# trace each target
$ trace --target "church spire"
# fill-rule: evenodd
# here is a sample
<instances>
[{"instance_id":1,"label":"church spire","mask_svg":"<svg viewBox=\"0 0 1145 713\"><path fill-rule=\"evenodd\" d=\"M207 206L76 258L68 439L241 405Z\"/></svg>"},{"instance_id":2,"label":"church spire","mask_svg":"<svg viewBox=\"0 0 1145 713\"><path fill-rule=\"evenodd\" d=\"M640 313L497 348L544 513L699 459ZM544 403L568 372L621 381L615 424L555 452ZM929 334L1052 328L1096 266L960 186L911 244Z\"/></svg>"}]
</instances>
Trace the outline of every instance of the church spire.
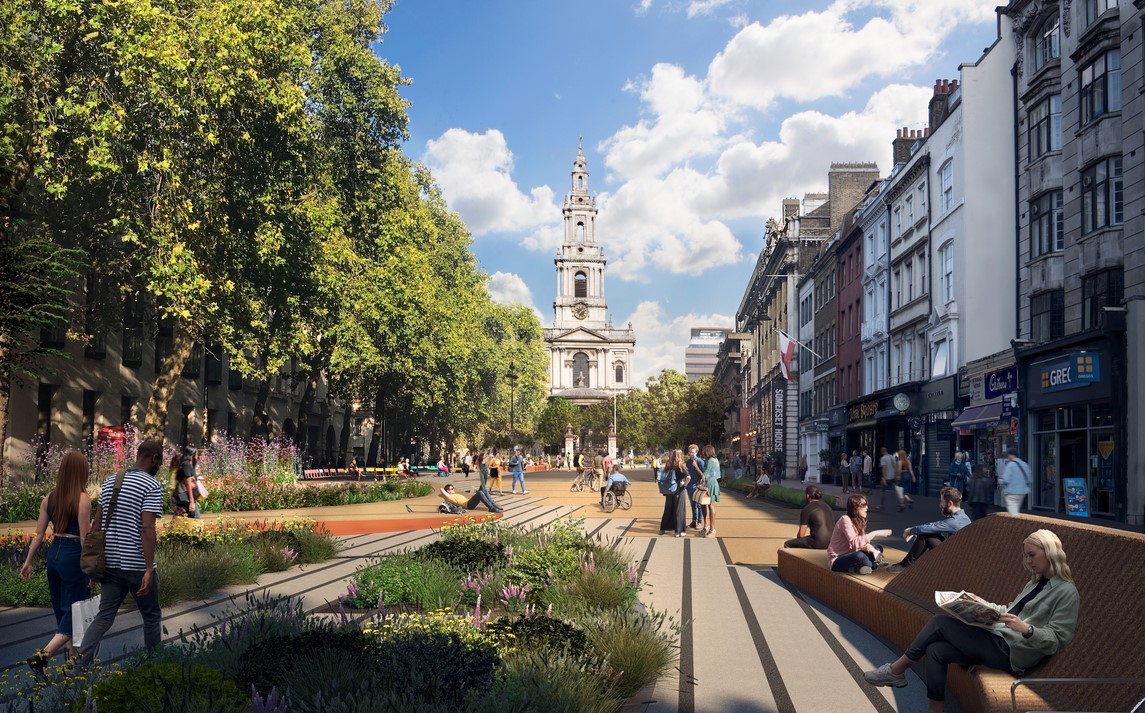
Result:
<instances>
[{"instance_id":1,"label":"church spire","mask_svg":"<svg viewBox=\"0 0 1145 713\"><path fill-rule=\"evenodd\" d=\"M572 174L572 195L588 196L588 177L587 164L583 152L583 137L578 137L578 151L574 164Z\"/></svg>"}]
</instances>

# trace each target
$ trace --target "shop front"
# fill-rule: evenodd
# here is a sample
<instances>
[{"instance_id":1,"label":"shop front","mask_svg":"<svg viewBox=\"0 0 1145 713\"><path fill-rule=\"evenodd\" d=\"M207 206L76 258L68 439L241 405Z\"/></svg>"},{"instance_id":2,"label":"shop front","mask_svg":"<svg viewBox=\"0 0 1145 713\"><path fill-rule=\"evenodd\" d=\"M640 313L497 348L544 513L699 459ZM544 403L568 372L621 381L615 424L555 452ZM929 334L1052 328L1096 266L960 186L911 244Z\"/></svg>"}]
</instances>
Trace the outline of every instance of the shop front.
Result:
<instances>
[{"instance_id":1,"label":"shop front","mask_svg":"<svg viewBox=\"0 0 1145 713\"><path fill-rule=\"evenodd\" d=\"M1006 450L1017 447L1019 428L1018 414L1015 409L1019 395L1019 373L1016 365L1010 364L999 368L970 370L964 383L963 394L969 403L952 424L958 450L970 454L969 460L972 467L981 467L988 476L995 480L1004 464ZM999 496L996 504L1002 504Z\"/></svg>"},{"instance_id":2,"label":"shop front","mask_svg":"<svg viewBox=\"0 0 1145 713\"><path fill-rule=\"evenodd\" d=\"M1028 436L1028 459L1036 481L1031 485L1030 508L1083 517L1124 518L1124 508L1118 494L1125 492L1124 444L1120 437L1123 414L1110 372L1112 365L1108 349L1073 351L1030 362L1025 375L1026 407L1029 414L1024 431Z\"/></svg>"},{"instance_id":3,"label":"shop front","mask_svg":"<svg viewBox=\"0 0 1145 713\"><path fill-rule=\"evenodd\" d=\"M874 460L878 460L879 449L884 446L891 452L904 450L911 454L912 462L919 463L917 455L921 446L919 439L921 428L920 412L923 382L912 382L876 392L863 399L853 401L847 407L847 451L866 448Z\"/></svg>"},{"instance_id":4,"label":"shop front","mask_svg":"<svg viewBox=\"0 0 1145 713\"><path fill-rule=\"evenodd\" d=\"M920 403L921 422L920 451L917 461L921 466L919 473L922 493L932 495L939 493L948 473L948 467L956 442L952 435L952 423L960 413L957 408L959 396L957 375L952 375L928 382L921 388Z\"/></svg>"}]
</instances>

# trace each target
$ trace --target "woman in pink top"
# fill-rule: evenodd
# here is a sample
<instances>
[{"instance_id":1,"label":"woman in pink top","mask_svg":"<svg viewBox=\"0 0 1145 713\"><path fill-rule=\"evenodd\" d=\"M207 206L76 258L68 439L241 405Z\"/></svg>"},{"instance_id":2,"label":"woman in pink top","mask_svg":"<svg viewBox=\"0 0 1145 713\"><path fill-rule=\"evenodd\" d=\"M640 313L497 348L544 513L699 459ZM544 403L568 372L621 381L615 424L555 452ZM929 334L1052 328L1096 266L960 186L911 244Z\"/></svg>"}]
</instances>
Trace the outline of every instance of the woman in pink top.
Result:
<instances>
[{"instance_id":1,"label":"woman in pink top","mask_svg":"<svg viewBox=\"0 0 1145 713\"><path fill-rule=\"evenodd\" d=\"M891 531L887 529L866 533L868 502L865 496L853 493L848 499L846 516L839 518L834 528L828 549L828 554L832 572L850 572L856 574L869 574L878 566L887 563L882 554L882 547L871 542L871 538L891 536Z\"/></svg>"}]
</instances>

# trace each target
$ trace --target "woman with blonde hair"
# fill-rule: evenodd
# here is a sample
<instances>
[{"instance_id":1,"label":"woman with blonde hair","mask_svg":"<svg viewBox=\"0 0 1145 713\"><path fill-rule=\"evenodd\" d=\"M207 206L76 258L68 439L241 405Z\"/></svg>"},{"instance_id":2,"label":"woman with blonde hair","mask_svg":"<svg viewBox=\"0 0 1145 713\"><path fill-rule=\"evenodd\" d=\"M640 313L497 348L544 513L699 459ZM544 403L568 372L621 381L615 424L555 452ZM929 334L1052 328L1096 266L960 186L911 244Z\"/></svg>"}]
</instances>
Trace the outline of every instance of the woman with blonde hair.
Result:
<instances>
[{"instance_id":1,"label":"woman with blonde hair","mask_svg":"<svg viewBox=\"0 0 1145 713\"><path fill-rule=\"evenodd\" d=\"M873 685L903 687L908 683L904 672L913 664L925 658L925 680L930 713L942 713L948 665L985 666L1021 676L1044 659L1058 652L1073 640L1076 631L1080 600L1060 539L1050 530L1040 529L1023 539L1020 550L1022 566L1030 575L1029 581L1013 601L1006 605L987 603L998 615L991 628L974 626L944 614L934 616L897 660L865 673L864 678Z\"/></svg>"},{"instance_id":2,"label":"woman with blonde hair","mask_svg":"<svg viewBox=\"0 0 1145 713\"><path fill-rule=\"evenodd\" d=\"M55 634L43 648L36 651L26 662L41 677L55 652L67 644L70 655L74 657L76 652L72 639L72 604L90 597L90 585L88 579L80 569L79 563L83 540L89 531L91 518L91 502L86 490L90 470L86 459L80 451L71 450L65 454L61 463L55 489L41 500L36 534L30 542L26 558L20 570L21 579L28 580L32 574L32 562L46 534L48 523L53 526L53 537L47 551L47 574L52 605L57 625Z\"/></svg>"},{"instance_id":3,"label":"woman with blonde hair","mask_svg":"<svg viewBox=\"0 0 1145 713\"><path fill-rule=\"evenodd\" d=\"M912 484L917 480L911 463L906 451L899 449L895 465L895 490L899 500L898 510L901 512L908 507L913 507L913 499L904 491L908 486L908 482ZM909 476L909 481L905 480Z\"/></svg>"}]
</instances>

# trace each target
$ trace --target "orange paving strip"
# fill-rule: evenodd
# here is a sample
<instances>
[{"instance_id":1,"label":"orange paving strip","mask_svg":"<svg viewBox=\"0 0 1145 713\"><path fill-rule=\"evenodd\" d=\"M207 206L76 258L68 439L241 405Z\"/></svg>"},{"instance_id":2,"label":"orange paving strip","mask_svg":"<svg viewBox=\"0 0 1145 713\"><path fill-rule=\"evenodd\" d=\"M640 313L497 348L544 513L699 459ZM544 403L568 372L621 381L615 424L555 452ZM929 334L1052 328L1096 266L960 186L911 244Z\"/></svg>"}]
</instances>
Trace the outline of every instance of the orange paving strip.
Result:
<instances>
[{"instance_id":1,"label":"orange paving strip","mask_svg":"<svg viewBox=\"0 0 1145 713\"><path fill-rule=\"evenodd\" d=\"M426 529L439 529L446 524L467 524L481 521L487 518L500 519L503 514L495 513L476 517L470 516L441 515L436 517L389 519L347 520L319 520L318 524L326 527L333 535L342 536Z\"/></svg>"}]
</instances>

